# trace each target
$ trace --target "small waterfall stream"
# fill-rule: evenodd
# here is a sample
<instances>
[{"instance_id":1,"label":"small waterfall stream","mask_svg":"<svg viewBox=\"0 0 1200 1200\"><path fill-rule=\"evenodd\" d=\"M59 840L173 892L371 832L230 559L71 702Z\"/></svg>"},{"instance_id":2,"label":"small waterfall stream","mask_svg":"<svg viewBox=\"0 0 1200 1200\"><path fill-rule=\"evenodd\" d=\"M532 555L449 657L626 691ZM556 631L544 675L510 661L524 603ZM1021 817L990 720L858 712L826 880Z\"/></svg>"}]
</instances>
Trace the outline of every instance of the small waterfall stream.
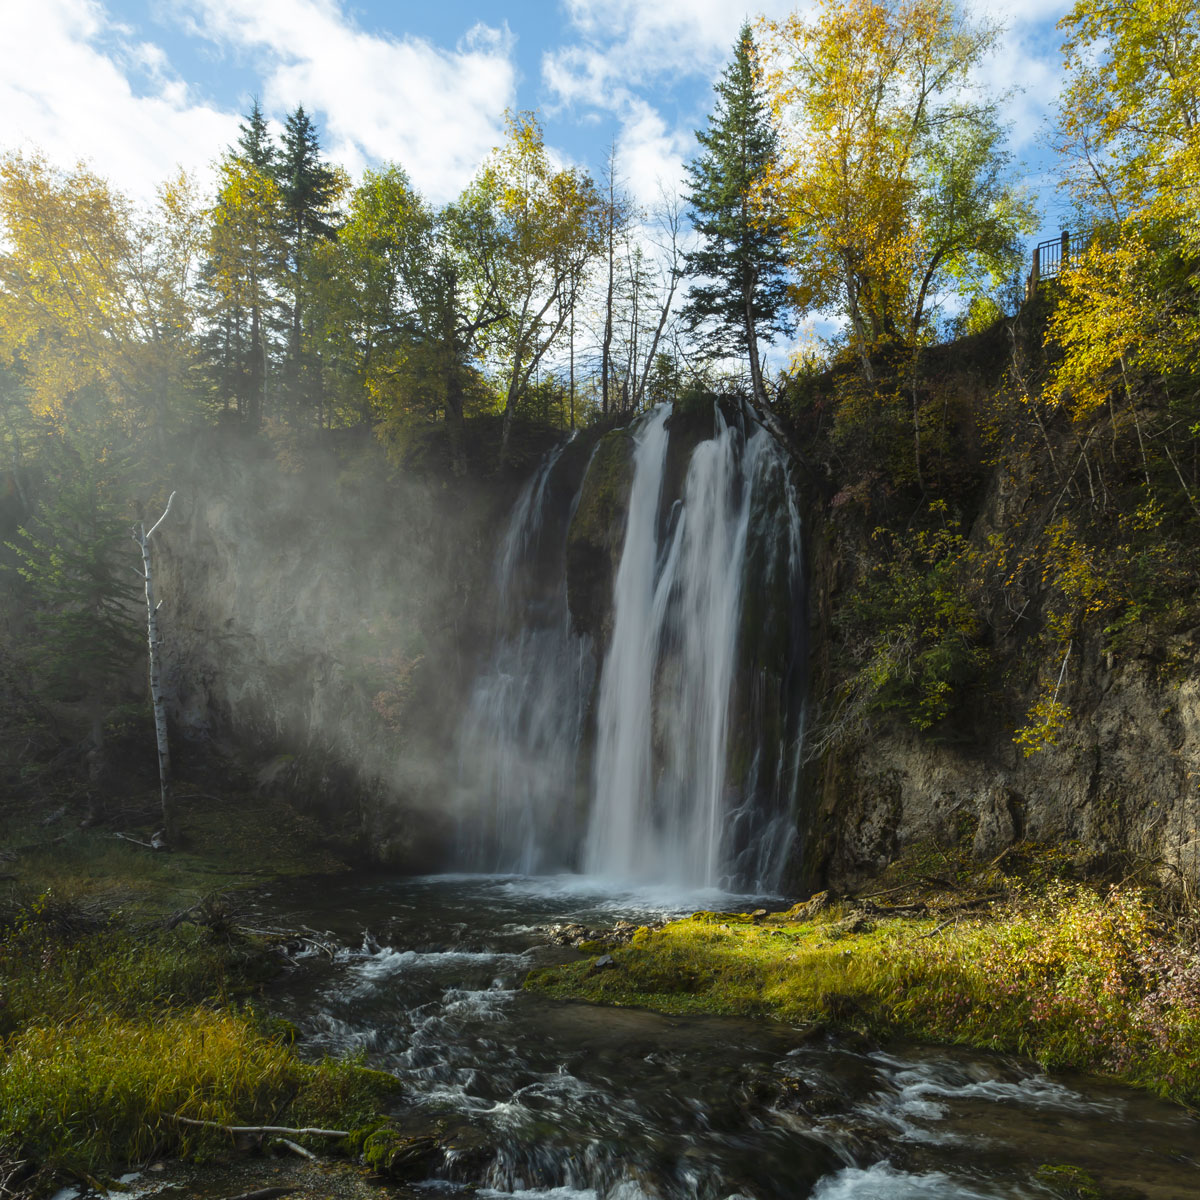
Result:
<instances>
[{"instance_id":1,"label":"small waterfall stream","mask_svg":"<svg viewBox=\"0 0 1200 1200\"><path fill-rule=\"evenodd\" d=\"M498 633L491 658L477 680L459 738L462 865L524 873L577 868L601 876L697 887L777 888L792 848L801 741L805 621L799 513L783 457L765 431L714 404L711 417L680 419L665 405L644 416L633 432L631 471L619 560L612 583L611 628L597 678L592 639L575 631L568 603L566 546L579 488L564 515L561 489L549 486L561 461L561 449L549 456L521 494L497 556Z\"/></svg>"}]
</instances>

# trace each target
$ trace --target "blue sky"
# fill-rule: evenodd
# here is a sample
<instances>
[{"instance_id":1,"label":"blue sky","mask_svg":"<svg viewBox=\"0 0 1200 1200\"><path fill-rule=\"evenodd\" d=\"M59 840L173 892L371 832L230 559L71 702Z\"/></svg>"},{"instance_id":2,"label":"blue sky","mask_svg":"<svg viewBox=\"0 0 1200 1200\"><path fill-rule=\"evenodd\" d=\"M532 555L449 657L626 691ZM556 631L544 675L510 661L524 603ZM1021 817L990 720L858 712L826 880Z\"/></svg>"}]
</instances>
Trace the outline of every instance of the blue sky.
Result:
<instances>
[{"instance_id":1,"label":"blue sky","mask_svg":"<svg viewBox=\"0 0 1200 1200\"><path fill-rule=\"evenodd\" d=\"M349 3L329 0L0 0L0 149L39 148L60 164L83 158L118 187L143 200L176 165L202 174L233 138L252 94L275 121L301 101L318 119L327 152L356 175L366 165L398 160L430 199L440 203L456 194L500 136L506 107L539 109L550 146L562 159L599 171L609 143L616 142L621 173L638 199L650 205L663 184L672 185L695 150L693 134L710 107L711 85L722 69L744 16L779 16L803 4L772 2L744 11L717 0L554 0L500 5L456 0ZM1006 22L1005 42L983 69L989 84L1022 89L1009 104L1014 150L1045 203L1042 229L1058 228L1045 146L1045 119L1058 86L1058 35L1053 26L1066 4L1015 0L1008 5L976 5L978 15Z\"/></svg>"}]
</instances>

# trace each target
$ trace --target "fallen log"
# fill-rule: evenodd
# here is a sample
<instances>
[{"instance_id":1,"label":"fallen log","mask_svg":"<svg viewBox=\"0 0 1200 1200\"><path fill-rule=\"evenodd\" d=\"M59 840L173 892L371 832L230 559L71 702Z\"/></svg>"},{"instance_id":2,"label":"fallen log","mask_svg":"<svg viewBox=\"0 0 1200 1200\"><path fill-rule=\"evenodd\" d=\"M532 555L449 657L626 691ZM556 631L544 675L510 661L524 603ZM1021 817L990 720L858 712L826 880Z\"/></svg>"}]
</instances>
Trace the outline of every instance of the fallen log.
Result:
<instances>
[{"instance_id":1,"label":"fallen log","mask_svg":"<svg viewBox=\"0 0 1200 1200\"><path fill-rule=\"evenodd\" d=\"M281 1146L301 1157L313 1161L317 1161L317 1155L311 1151L292 1140L282 1137L277 1137L271 1143L272 1146Z\"/></svg>"}]
</instances>

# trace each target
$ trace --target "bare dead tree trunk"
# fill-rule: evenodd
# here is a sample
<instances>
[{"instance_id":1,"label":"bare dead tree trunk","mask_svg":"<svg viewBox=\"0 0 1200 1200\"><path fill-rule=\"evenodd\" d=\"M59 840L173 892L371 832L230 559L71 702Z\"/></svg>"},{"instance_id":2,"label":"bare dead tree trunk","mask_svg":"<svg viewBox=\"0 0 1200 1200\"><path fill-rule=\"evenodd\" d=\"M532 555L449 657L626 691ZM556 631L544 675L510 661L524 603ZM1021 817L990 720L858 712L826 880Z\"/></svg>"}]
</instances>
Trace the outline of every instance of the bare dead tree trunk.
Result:
<instances>
[{"instance_id":1,"label":"bare dead tree trunk","mask_svg":"<svg viewBox=\"0 0 1200 1200\"><path fill-rule=\"evenodd\" d=\"M169 846L174 841L176 833L175 818L170 786L170 762L166 718L161 685L161 641L158 630L157 613L159 602L155 602L150 547L152 538L168 515L176 493L173 491L161 516L147 532L143 522L134 528L131 536L141 549L143 564L142 571L147 609L150 689L155 726L164 830L164 836Z\"/></svg>"},{"instance_id":2,"label":"bare dead tree trunk","mask_svg":"<svg viewBox=\"0 0 1200 1200\"><path fill-rule=\"evenodd\" d=\"M656 354L670 317L675 293L684 274L682 267L679 239L683 207L677 195L667 194L664 189L659 219L660 228L665 235L665 241L657 243L666 258L664 287L666 292L660 291L659 318L648 349L641 361L644 367L634 389L633 402L634 409L641 409Z\"/></svg>"}]
</instances>

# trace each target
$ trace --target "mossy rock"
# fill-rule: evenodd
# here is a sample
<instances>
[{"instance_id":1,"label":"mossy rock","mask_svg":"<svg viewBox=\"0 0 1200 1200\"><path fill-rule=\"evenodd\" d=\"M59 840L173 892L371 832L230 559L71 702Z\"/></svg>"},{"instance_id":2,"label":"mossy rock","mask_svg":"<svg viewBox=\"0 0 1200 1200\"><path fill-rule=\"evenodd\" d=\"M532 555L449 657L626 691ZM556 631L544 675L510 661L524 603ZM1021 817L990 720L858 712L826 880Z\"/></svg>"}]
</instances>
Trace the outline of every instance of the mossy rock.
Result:
<instances>
[{"instance_id":1,"label":"mossy rock","mask_svg":"<svg viewBox=\"0 0 1200 1200\"><path fill-rule=\"evenodd\" d=\"M1044 1164L1037 1169L1036 1176L1038 1181L1050 1189L1052 1193L1066 1200L1101 1200L1102 1194L1093 1177L1086 1171L1076 1166L1061 1164Z\"/></svg>"},{"instance_id":2,"label":"mossy rock","mask_svg":"<svg viewBox=\"0 0 1200 1200\"><path fill-rule=\"evenodd\" d=\"M440 1156L441 1148L437 1140L430 1136L406 1136L391 1125L385 1124L375 1129L365 1138L362 1148L363 1163L377 1174L392 1179L418 1179L426 1176L433 1160Z\"/></svg>"},{"instance_id":3,"label":"mossy rock","mask_svg":"<svg viewBox=\"0 0 1200 1200\"><path fill-rule=\"evenodd\" d=\"M634 440L629 429L609 431L598 443L582 486L578 504L568 532L566 553L568 602L576 628L601 643L607 640L612 620L611 601L614 581L622 550L633 472Z\"/></svg>"}]
</instances>

